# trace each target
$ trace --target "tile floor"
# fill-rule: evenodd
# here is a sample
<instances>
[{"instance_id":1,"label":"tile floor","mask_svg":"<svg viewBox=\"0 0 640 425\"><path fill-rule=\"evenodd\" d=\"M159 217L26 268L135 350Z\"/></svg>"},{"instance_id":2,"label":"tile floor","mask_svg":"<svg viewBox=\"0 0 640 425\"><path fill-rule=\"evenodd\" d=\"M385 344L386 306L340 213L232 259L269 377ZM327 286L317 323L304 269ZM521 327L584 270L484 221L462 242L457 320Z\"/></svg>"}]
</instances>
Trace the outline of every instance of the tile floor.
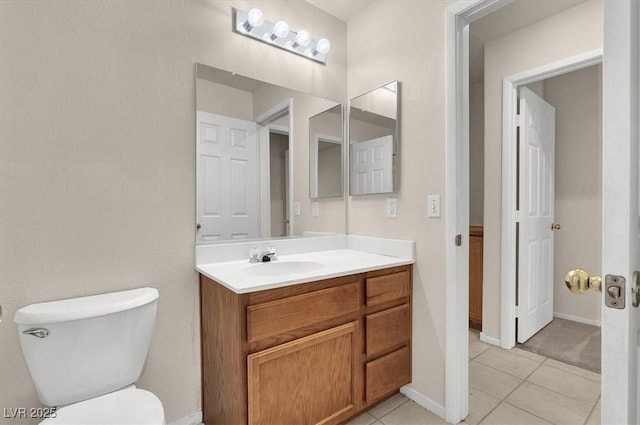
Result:
<instances>
[{"instance_id":1,"label":"tile floor","mask_svg":"<svg viewBox=\"0 0 640 425\"><path fill-rule=\"evenodd\" d=\"M471 331L469 337L470 414L463 423L470 425L600 425L600 375L596 373L518 349L506 350L481 342L477 331ZM347 425L437 425L447 423L440 418L402 395L398 394L352 421Z\"/></svg>"}]
</instances>

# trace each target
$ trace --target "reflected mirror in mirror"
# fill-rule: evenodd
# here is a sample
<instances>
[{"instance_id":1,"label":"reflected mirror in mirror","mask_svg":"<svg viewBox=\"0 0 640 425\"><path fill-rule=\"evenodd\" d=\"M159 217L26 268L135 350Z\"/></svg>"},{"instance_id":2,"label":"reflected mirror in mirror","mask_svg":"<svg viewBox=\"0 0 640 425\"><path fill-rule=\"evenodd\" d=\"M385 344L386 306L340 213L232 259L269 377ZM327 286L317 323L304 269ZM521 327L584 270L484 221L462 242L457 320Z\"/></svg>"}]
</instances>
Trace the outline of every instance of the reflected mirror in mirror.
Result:
<instances>
[{"instance_id":1,"label":"reflected mirror in mirror","mask_svg":"<svg viewBox=\"0 0 640 425\"><path fill-rule=\"evenodd\" d=\"M197 63L196 75L196 243L202 244L233 240L250 240L301 235L306 232L345 233L344 201L332 216L311 218L308 193L309 159L308 146L309 118L340 104L335 102ZM293 201L301 203L302 214L294 216Z\"/></svg>"},{"instance_id":2,"label":"reflected mirror in mirror","mask_svg":"<svg viewBox=\"0 0 640 425\"><path fill-rule=\"evenodd\" d=\"M395 192L397 185L397 174L399 135L399 98L400 84L397 80L350 100L349 121L349 167L350 195L358 195Z\"/></svg>"},{"instance_id":3,"label":"reflected mirror in mirror","mask_svg":"<svg viewBox=\"0 0 640 425\"><path fill-rule=\"evenodd\" d=\"M342 136L343 128L342 105L338 105L310 118L309 122L310 190L310 197L314 199L320 198L341 197L343 193L343 178L342 170L343 166L342 155L343 148L342 144L343 140Z\"/></svg>"}]
</instances>

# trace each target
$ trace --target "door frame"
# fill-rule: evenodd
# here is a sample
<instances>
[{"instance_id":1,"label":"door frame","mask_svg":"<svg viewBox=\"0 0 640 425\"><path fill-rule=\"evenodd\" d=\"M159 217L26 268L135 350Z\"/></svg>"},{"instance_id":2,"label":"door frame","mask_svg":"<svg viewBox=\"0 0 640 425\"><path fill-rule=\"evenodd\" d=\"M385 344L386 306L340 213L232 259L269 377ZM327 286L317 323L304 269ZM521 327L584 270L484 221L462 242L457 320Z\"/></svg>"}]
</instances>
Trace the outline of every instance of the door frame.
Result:
<instances>
[{"instance_id":1,"label":"door frame","mask_svg":"<svg viewBox=\"0 0 640 425\"><path fill-rule=\"evenodd\" d=\"M293 132L293 98L288 98L271 107L266 111L256 117L255 121L259 127L258 131L260 144L259 146L260 158L260 196L261 218L261 238L271 237L270 189L270 158L269 133L272 132L288 135L288 150L291 151ZM288 128L271 123L288 114ZM290 218L293 211L292 202L289 197L286 207ZM293 163L291 156L286 166L291 173ZM292 193L292 184L287 184L287 192Z\"/></svg>"},{"instance_id":2,"label":"door frame","mask_svg":"<svg viewBox=\"0 0 640 425\"><path fill-rule=\"evenodd\" d=\"M516 279L518 259L516 255L516 226L517 218L516 207L517 189L514 183L518 177L517 172L517 151L516 146L517 140L516 121L518 101L518 88L525 85L575 71L602 63L603 53L600 48L511 75L503 79L502 102L502 163L501 248L501 328L500 347L511 350L516 344Z\"/></svg>"},{"instance_id":3,"label":"door frame","mask_svg":"<svg viewBox=\"0 0 640 425\"><path fill-rule=\"evenodd\" d=\"M290 127L273 124L267 125L269 134L273 133L287 136L288 140L287 148L285 151L285 226L285 236L291 236L291 228L290 218L288 215L291 209L290 177L291 169L289 158L289 153L292 146L290 132ZM269 170L268 176L269 182L269 190L270 188L270 168ZM270 211L269 212L269 229L271 225ZM269 164L270 162L270 152L267 156L269 157ZM270 191L269 193L269 204L270 202ZM290 116L290 126L291 124L291 118Z\"/></svg>"},{"instance_id":4,"label":"door frame","mask_svg":"<svg viewBox=\"0 0 640 425\"><path fill-rule=\"evenodd\" d=\"M445 291L445 391L445 421L452 423L458 423L468 415L469 407L468 397L469 383L468 352L468 303L469 255L468 250L469 228L469 33L468 24L510 4L513 0L459 0L445 9L445 95L446 99L445 138ZM461 243L456 244L459 234Z\"/></svg>"},{"instance_id":5,"label":"door frame","mask_svg":"<svg viewBox=\"0 0 640 425\"><path fill-rule=\"evenodd\" d=\"M469 45L468 24L510 3L510 0L459 0L445 9L445 95L446 99L445 152L445 217L446 221L445 236L446 271L445 336L445 418L448 422L458 423L468 415L468 254L469 188L468 175L469 153L469 90L468 83L469 61ZM615 104L606 102L607 98L615 99L618 95L625 99L635 96L625 92L628 88L620 85L616 78L638 72L638 44L637 35L640 18L630 2L604 2L604 52L608 57L603 69L618 70L610 74L603 71L603 147L615 144L614 135L617 124L629 129L629 119L638 119L638 103ZM613 408L628 413L630 408L625 400L614 401L615 393L605 395L603 390L603 415L614 419ZM615 382L608 382L609 377L603 376L602 389L615 389ZM623 143L629 143L634 134L626 131L619 134L627 138ZM603 261L603 271L610 270L614 260ZM603 334L609 329L605 320L608 314L603 311ZM607 46L620 46L620 52L608 52ZM462 245L456 246L456 235L461 235ZM606 249L607 238L603 238L603 253ZM629 10L635 11L637 15L629 16ZM625 25L617 25L619 20ZM635 34L636 40L631 39Z\"/></svg>"}]
</instances>

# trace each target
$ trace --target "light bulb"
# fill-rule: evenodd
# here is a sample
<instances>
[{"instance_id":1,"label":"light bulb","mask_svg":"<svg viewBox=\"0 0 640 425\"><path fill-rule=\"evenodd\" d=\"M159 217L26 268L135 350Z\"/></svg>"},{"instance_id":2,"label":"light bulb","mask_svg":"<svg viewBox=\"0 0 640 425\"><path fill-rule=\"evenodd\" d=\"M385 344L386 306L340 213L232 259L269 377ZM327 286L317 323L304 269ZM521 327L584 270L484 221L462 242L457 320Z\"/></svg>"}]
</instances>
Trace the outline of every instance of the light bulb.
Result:
<instances>
[{"instance_id":1,"label":"light bulb","mask_svg":"<svg viewBox=\"0 0 640 425\"><path fill-rule=\"evenodd\" d=\"M315 51L321 54L327 54L329 51L331 47L330 41L322 37L317 43Z\"/></svg>"},{"instance_id":2,"label":"light bulb","mask_svg":"<svg viewBox=\"0 0 640 425\"><path fill-rule=\"evenodd\" d=\"M249 11L247 15L247 21L244 26L247 31L251 31L253 28L261 26L264 22L264 17L262 12L260 9L254 8Z\"/></svg>"},{"instance_id":3,"label":"light bulb","mask_svg":"<svg viewBox=\"0 0 640 425\"><path fill-rule=\"evenodd\" d=\"M298 45L303 46L303 47L308 45L312 41L308 32L304 30L300 30L297 34L295 39L294 48Z\"/></svg>"},{"instance_id":4,"label":"light bulb","mask_svg":"<svg viewBox=\"0 0 640 425\"><path fill-rule=\"evenodd\" d=\"M273 31L271 35L271 39L274 40L277 38L282 38L286 37L289 33L289 27L287 23L283 21L277 21L274 26Z\"/></svg>"}]
</instances>

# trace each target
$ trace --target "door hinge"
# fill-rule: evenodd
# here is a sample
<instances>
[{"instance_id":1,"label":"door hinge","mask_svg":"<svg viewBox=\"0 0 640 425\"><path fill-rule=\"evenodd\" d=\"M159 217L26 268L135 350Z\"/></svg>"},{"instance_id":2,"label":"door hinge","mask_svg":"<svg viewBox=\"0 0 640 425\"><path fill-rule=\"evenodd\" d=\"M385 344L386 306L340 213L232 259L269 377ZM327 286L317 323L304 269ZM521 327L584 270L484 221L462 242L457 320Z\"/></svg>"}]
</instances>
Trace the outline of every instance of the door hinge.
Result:
<instances>
[{"instance_id":1,"label":"door hinge","mask_svg":"<svg viewBox=\"0 0 640 425\"><path fill-rule=\"evenodd\" d=\"M515 115L515 125L516 127L520 127L521 125L521 116L522 115L519 114Z\"/></svg>"},{"instance_id":2,"label":"door hinge","mask_svg":"<svg viewBox=\"0 0 640 425\"><path fill-rule=\"evenodd\" d=\"M519 307L517 306L515 306L515 317L518 318L519 316Z\"/></svg>"},{"instance_id":3,"label":"door hinge","mask_svg":"<svg viewBox=\"0 0 640 425\"><path fill-rule=\"evenodd\" d=\"M460 247L462 244L462 236L461 234L457 234L455 237L455 245L456 247Z\"/></svg>"},{"instance_id":4,"label":"door hinge","mask_svg":"<svg viewBox=\"0 0 640 425\"><path fill-rule=\"evenodd\" d=\"M518 223L521 221L520 211L518 210L516 210L515 213L515 222Z\"/></svg>"}]
</instances>

